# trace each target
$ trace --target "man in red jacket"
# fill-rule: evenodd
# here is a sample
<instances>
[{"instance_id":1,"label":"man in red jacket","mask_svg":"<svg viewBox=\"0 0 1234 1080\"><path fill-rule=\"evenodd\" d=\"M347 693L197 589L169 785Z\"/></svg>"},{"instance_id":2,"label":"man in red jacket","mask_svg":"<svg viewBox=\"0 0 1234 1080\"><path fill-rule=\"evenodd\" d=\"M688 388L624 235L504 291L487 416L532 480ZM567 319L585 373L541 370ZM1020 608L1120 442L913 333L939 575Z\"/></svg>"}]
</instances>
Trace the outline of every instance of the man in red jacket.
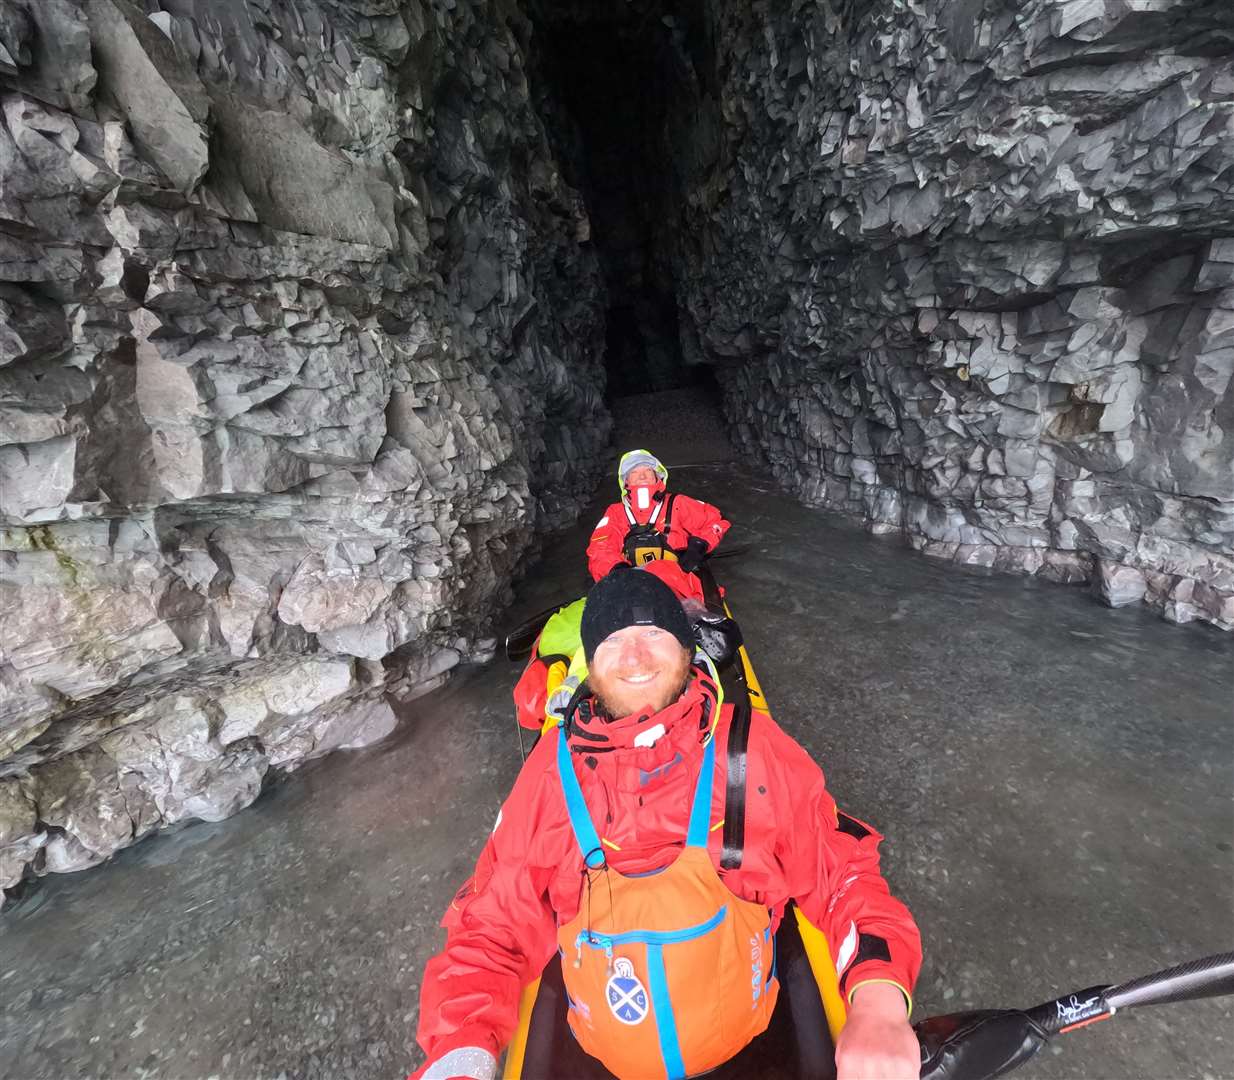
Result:
<instances>
[{"instance_id":1,"label":"man in red jacket","mask_svg":"<svg viewBox=\"0 0 1234 1080\"><path fill-rule=\"evenodd\" d=\"M608 507L593 531L587 549L588 564L593 580L597 581L618 565L639 565L650 558L675 558L686 573L693 573L706 554L717 546L731 525L716 507L690 497L666 491L668 472L665 466L648 451L640 449L624 453L618 464L618 477L622 500Z\"/></svg>"},{"instance_id":2,"label":"man in red jacket","mask_svg":"<svg viewBox=\"0 0 1234 1080\"><path fill-rule=\"evenodd\" d=\"M767 947L790 899L828 940L850 1011L835 1052L839 1080L900 1080L917 1076L920 1053L906 1014L922 956L917 925L880 876L876 832L836 809L817 764L763 711L749 714L743 855L736 869L725 869L721 852L726 801L727 747L734 714L698 653L680 602L662 582L644 571L622 569L601 580L589 595L580 629L589 676L557 734L540 739L515 782L476 868L446 914L447 942L424 971L418 1040L429 1057L418 1080L492 1080L498 1056L515 1030L521 988L560 961L573 1032L580 1045L620 1078L675 1077L705 1072L731 1057L765 1027L779 989Z\"/></svg>"}]
</instances>

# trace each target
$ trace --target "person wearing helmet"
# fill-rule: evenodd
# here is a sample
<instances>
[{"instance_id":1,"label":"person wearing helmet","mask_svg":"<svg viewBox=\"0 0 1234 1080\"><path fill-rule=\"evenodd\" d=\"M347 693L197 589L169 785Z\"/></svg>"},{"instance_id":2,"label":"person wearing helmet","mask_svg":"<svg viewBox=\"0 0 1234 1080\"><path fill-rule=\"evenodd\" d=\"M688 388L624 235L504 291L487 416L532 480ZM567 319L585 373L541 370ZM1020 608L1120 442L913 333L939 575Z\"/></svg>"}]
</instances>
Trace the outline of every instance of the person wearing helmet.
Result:
<instances>
[{"instance_id":1,"label":"person wearing helmet","mask_svg":"<svg viewBox=\"0 0 1234 1080\"><path fill-rule=\"evenodd\" d=\"M417 1039L428 1057L415 1080L493 1080L499 1055L515 1031L522 988L539 975L563 981L571 1032L563 1053L585 1052L622 1080L666 1080L702 1074L733 1058L766 1029L781 992L773 942L790 901L826 936L848 1015L834 1051L839 1080L901 1080L918 1075L919 1049L906 1015L922 957L918 926L879 873L878 833L837 808L816 762L761 709L742 714L745 747L730 755L730 733L737 730L737 705L725 701L715 669L697 649L688 616L670 588L650 573L621 569L594 585L581 615L579 660L587 673L557 730L540 739L526 760L469 881L458 891L445 917L446 943L424 970ZM735 862L725 820L736 812L743 818ZM578 1076L586 1070L560 1066L529 1075ZM739 802L733 802L730 761L739 761Z\"/></svg>"},{"instance_id":2,"label":"person wearing helmet","mask_svg":"<svg viewBox=\"0 0 1234 1080\"><path fill-rule=\"evenodd\" d=\"M593 530L587 549L588 566L593 579L597 581L619 564L642 565L657 559L676 561L686 574L695 571L706 554L715 549L731 525L716 507L691 497L666 491L668 469L645 448L624 453L617 467L621 501L610 505Z\"/></svg>"}]
</instances>

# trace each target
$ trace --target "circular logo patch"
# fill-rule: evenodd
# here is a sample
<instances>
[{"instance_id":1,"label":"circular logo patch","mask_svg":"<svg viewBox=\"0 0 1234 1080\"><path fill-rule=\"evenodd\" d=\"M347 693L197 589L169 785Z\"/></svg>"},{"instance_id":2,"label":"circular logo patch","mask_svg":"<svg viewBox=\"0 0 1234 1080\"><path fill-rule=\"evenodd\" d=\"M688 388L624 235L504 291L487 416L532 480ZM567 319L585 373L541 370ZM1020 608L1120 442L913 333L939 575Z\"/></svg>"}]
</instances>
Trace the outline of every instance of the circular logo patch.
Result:
<instances>
[{"instance_id":1,"label":"circular logo patch","mask_svg":"<svg viewBox=\"0 0 1234 1080\"><path fill-rule=\"evenodd\" d=\"M606 985L606 997L611 1013L621 1022L628 1025L637 1025L646 1018L649 1006L647 991L634 973L632 963L627 958L617 958L614 963L614 973L609 979Z\"/></svg>"}]
</instances>

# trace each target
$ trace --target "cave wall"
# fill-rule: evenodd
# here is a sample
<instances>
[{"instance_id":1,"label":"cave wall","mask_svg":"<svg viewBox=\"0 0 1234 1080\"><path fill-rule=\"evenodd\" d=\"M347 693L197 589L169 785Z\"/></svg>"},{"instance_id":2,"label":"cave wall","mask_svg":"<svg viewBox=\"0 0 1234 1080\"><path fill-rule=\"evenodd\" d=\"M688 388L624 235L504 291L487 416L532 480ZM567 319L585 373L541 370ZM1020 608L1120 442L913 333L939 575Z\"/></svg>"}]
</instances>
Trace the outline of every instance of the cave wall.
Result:
<instances>
[{"instance_id":1,"label":"cave wall","mask_svg":"<svg viewBox=\"0 0 1234 1080\"><path fill-rule=\"evenodd\" d=\"M611 423L602 403L603 290L580 197L561 179L523 70L531 30L514 4L481 0L0 0L0 888L30 874L86 867L161 825L192 817L220 819L256 798L268 771L381 737L395 724L387 692L409 699L435 686L458 661L490 653L489 621L541 531L569 524L593 490Z\"/></svg>"},{"instance_id":2,"label":"cave wall","mask_svg":"<svg viewBox=\"0 0 1234 1080\"><path fill-rule=\"evenodd\" d=\"M858 515L876 532L899 532L932 556L1091 585L1112 606L1144 600L1170 619L1234 627L1234 10L1226 1L914 0L756 2L713 0L680 27L681 51L692 59L695 92L673 116L683 197L678 276L686 344L717 365L736 439L803 499Z\"/></svg>"},{"instance_id":3,"label":"cave wall","mask_svg":"<svg viewBox=\"0 0 1234 1080\"><path fill-rule=\"evenodd\" d=\"M533 25L534 81L553 93L538 103L566 178L584 197L607 292L606 359L608 394L613 397L680 388L695 381L701 372L682 362L673 252L679 201L672 165L677 151L664 121L685 87L673 40L673 18L660 0L524 0Z\"/></svg>"}]
</instances>

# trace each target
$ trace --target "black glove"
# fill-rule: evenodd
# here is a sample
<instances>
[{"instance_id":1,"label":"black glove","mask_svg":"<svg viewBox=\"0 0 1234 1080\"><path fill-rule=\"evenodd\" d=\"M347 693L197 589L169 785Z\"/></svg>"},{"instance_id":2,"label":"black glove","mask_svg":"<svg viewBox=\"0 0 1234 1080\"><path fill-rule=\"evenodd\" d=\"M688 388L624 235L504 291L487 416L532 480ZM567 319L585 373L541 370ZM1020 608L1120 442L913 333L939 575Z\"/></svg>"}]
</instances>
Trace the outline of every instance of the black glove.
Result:
<instances>
[{"instance_id":1,"label":"black glove","mask_svg":"<svg viewBox=\"0 0 1234 1080\"><path fill-rule=\"evenodd\" d=\"M704 610L696 616L690 616L696 643L712 660L719 670L723 670L732 664L743 642L742 634L737 623L729 617L720 617Z\"/></svg>"},{"instance_id":2,"label":"black glove","mask_svg":"<svg viewBox=\"0 0 1234 1080\"><path fill-rule=\"evenodd\" d=\"M1045 1045L1050 1036L1025 1013L1018 1010L984 1010L927 1018L913 1026L921 1048L921 1077L925 1080L956 1080L961 1077L994 1077L1009 1071L1033 1056Z\"/></svg>"},{"instance_id":3,"label":"black glove","mask_svg":"<svg viewBox=\"0 0 1234 1080\"><path fill-rule=\"evenodd\" d=\"M685 549L678 553L678 562L682 570L688 573L694 573L702 563L708 551L706 544L703 540L697 537L691 537Z\"/></svg>"}]
</instances>

